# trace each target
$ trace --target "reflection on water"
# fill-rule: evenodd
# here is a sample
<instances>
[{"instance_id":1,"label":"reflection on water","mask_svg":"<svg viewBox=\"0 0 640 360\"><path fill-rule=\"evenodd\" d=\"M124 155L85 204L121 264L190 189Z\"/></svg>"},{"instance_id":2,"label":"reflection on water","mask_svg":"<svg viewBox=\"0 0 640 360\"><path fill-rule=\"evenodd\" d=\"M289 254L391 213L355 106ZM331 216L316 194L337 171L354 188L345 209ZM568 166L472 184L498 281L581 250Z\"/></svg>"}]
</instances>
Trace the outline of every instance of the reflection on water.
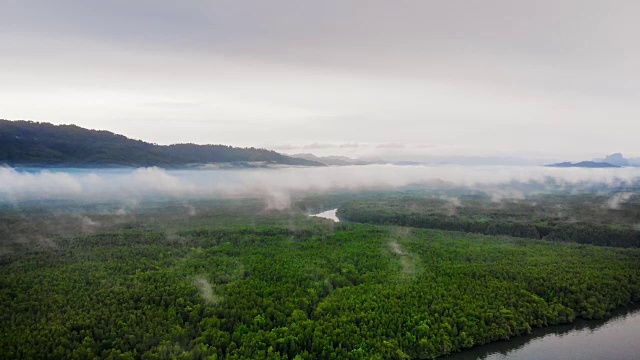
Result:
<instances>
[{"instance_id":1,"label":"reflection on water","mask_svg":"<svg viewBox=\"0 0 640 360\"><path fill-rule=\"evenodd\" d=\"M331 210L326 211L316 214L310 215L310 216L323 218L332 220L336 222L338 222L340 221L336 214L337 210L338 209L333 209Z\"/></svg>"},{"instance_id":2,"label":"reflection on water","mask_svg":"<svg viewBox=\"0 0 640 360\"><path fill-rule=\"evenodd\" d=\"M495 360L504 359L515 360L570 359L593 360L640 360L640 306L635 306L621 311L608 320L598 320L590 321L580 320L573 324L537 329L530 335L512 338L511 340L492 343L445 357L446 360L468 360L472 359Z\"/></svg>"}]
</instances>

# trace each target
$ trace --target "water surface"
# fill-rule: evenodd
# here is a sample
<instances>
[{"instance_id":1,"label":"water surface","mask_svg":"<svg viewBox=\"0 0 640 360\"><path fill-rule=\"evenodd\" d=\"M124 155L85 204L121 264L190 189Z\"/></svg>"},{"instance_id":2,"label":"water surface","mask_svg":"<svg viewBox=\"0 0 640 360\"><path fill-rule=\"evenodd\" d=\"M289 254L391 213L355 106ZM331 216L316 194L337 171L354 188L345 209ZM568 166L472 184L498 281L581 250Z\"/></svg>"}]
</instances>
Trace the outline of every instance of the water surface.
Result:
<instances>
[{"instance_id":1,"label":"water surface","mask_svg":"<svg viewBox=\"0 0 640 360\"><path fill-rule=\"evenodd\" d=\"M328 210L317 214L313 214L309 216L316 217L318 217L332 220L336 222L338 222L340 221L336 214L336 213L338 209L331 209L333 210Z\"/></svg>"},{"instance_id":2,"label":"water surface","mask_svg":"<svg viewBox=\"0 0 640 360\"><path fill-rule=\"evenodd\" d=\"M578 320L575 324L556 326L540 329L535 329L531 335L512 338L511 340L492 343L445 357L446 360L469 360L473 359L492 360L544 360L548 359L563 360L573 359L588 360L640 360L640 305L620 311L609 320L596 320L590 321Z\"/></svg>"}]
</instances>

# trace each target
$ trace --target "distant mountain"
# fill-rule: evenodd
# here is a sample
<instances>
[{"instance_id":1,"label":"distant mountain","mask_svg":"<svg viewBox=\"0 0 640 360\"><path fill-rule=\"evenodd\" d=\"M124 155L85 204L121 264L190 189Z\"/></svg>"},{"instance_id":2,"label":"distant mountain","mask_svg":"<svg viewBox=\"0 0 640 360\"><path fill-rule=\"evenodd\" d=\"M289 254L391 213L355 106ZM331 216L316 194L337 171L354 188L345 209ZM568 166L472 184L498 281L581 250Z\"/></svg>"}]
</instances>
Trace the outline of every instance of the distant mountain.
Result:
<instances>
[{"instance_id":1,"label":"distant mountain","mask_svg":"<svg viewBox=\"0 0 640 360\"><path fill-rule=\"evenodd\" d=\"M362 165L372 164L372 162L364 161L350 158L342 156L333 156L319 157L313 154L309 153L303 153L291 155L291 157L296 158L317 162L327 165L332 166Z\"/></svg>"},{"instance_id":2,"label":"distant mountain","mask_svg":"<svg viewBox=\"0 0 640 360\"><path fill-rule=\"evenodd\" d=\"M627 159L620 153L617 153L606 156L604 159L594 159L594 161L601 162L607 162L614 165L619 166L631 166L640 167L640 158L631 158Z\"/></svg>"},{"instance_id":3,"label":"distant mountain","mask_svg":"<svg viewBox=\"0 0 640 360\"><path fill-rule=\"evenodd\" d=\"M616 153L605 156L605 158L597 158L592 161L585 161L576 163L566 162L559 163L547 165L545 166L552 167L573 167L596 168L601 168L624 167L635 166L640 167L640 158L634 158L628 159L624 157L621 153Z\"/></svg>"},{"instance_id":4,"label":"distant mountain","mask_svg":"<svg viewBox=\"0 0 640 360\"><path fill-rule=\"evenodd\" d=\"M370 161L357 158L359 159L354 159L344 156L327 156L321 158L325 160L326 161L340 161L348 163L352 165L368 165L373 164L375 163Z\"/></svg>"},{"instance_id":5,"label":"distant mountain","mask_svg":"<svg viewBox=\"0 0 640 360\"><path fill-rule=\"evenodd\" d=\"M582 168L616 168L620 167L609 163L602 162L586 161L576 163L566 162L544 165L548 167L569 168L575 167Z\"/></svg>"},{"instance_id":6,"label":"distant mountain","mask_svg":"<svg viewBox=\"0 0 640 360\"><path fill-rule=\"evenodd\" d=\"M608 155L603 159L595 159L592 161L599 162L603 162L622 167L623 166L630 166L629 160L623 157L624 156L620 153L613 153L615 154Z\"/></svg>"},{"instance_id":7,"label":"distant mountain","mask_svg":"<svg viewBox=\"0 0 640 360\"><path fill-rule=\"evenodd\" d=\"M75 125L57 125L37 122L0 120L0 164L30 166L150 166L173 167L221 163L275 164L311 166L325 166L319 162L290 157L266 149L242 148L220 145L179 144L164 146L131 139L108 131L89 130Z\"/></svg>"}]
</instances>

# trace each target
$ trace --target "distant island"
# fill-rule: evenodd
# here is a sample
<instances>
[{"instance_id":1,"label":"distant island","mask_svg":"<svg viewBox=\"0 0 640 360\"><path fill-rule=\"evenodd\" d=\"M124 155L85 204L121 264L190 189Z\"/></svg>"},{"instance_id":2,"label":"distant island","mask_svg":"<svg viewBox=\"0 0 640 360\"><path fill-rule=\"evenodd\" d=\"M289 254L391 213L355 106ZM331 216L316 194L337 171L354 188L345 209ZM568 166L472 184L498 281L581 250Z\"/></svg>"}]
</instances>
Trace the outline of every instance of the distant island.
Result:
<instances>
[{"instance_id":1,"label":"distant island","mask_svg":"<svg viewBox=\"0 0 640 360\"><path fill-rule=\"evenodd\" d=\"M132 139L107 131L92 130L73 125L56 125L43 122L0 120L0 164L13 166L80 167L124 166L131 167L151 166L168 167L179 167L215 164L233 164L237 166L264 166L268 165L327 166L316 161L290 157L270 150L254 148L240 148L222 145L207 145L187 144L159 145Z\"/></svg>"},{"instance_id":2,"label":"distant island","mask_svg":"<svg viewBox=\"0 0 640 360\"><path fill-rule=\"evenodd\" d=\"M620 153L615 153L605 157L604 159L595 159L592 161L610 163L610 164L623 167L628 166L640 166L640 158L626 158Z\"/></svg>"},{"instance_id":3,"label":"distant island","mask_svg":"<svg viewBox=\"0 0 640 360\"><path fill-rule=\"evenodd\" d=\"M292 155L290 156L292 157L312 161L321 163L330 166L337 166L360 165L366 165L375 164L376 162L353 159L348 157L342 156L328 156L320 157L310 153L301 153Z\"/></svg>"},{"instance_id":4,"label":"distant island","mask_svg":"<svg viewBox=\"0 0 640 360\"><path fill-rule=\"evenodd\" d=\"M640 166L640 158L634 158L628 159L624 157L621 153L613 153L615 154L608 155L602 159L595 159L592 161L583 161L575 163L569 162L563 162L546 165L545 166L549 167L570 168L568 167L591 168L612 168L629 167Z\"/></svg>"},{"instance_id":5,"label":"distant island","mask_svg":"<svg viewBox=\"0 0 640 360\"><path fill-rule=\"evenodd\" d=\"M587 168L620 168L618 166L603 162L586 161L582 161L577 163L565 162L558 163L546 165L545 166L549 167L568 168L572 167Z\"/></svg>"}]
</instances>

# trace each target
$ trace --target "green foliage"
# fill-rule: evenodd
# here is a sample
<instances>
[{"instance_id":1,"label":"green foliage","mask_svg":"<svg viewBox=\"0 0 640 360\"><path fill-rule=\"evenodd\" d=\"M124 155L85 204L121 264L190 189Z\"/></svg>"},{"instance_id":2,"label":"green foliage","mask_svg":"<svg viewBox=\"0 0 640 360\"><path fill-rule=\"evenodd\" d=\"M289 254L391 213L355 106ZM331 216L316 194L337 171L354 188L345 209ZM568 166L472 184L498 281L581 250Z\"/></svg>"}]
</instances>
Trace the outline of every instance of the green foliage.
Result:
<instances>
[{"instance_id":1,"label":"green foliage","mask_svg":"<svg viewBox=\"0 0 640 360\"><path fill-rule=\"evenodd\" d=\"M492 201L488 197L472 196L457 198L455 204L448 199L417 196L388 196L350 201L340 207L337 214L341 220L384 225L391 225L459 231L492 235L505 235L525 238L619 247L640 247L640 230L637 223L640 218L640 198L636 197L619 208L614 209L607 207L606 198L593 195L571 196L549 195L539 195L531 198L514 201Z\"/></svg>"},{"instance_id":2,"label":"green foliage","mask_svg":"<svg viewBox=\"0 0 640 360\"><path fill-rule=\"evenodd\" d=\"M293 165L323 166L319 163L290 157L269 150L252 148L238 148L221 145L180 144L163 146L129 138L106 131L89 130L73 125L57 125L27 121L16 121L0 120L0 162L12 165L75 166L175 166L227 162L264 162Z\"/></svg>"},{"instance_id":3,"label":"green foliage","mask_svg":"<svg viewBox=\"0 0 640 360\"><path fill-rule=\"evenodd\" d=\"M168 237L164 231L129 229L57 241L55 249L26 253L0 265L1 358L218 359L383 359L433 358L469 347L526 333L535 327L571 322L577 317L601 318L614 308L640 299L640 251L419 229L413 230L355 224L329 226L317 218L289 226L264 224L253 227L234 224L209 228L186 228Z\"/></svg>"}]
</instances>

